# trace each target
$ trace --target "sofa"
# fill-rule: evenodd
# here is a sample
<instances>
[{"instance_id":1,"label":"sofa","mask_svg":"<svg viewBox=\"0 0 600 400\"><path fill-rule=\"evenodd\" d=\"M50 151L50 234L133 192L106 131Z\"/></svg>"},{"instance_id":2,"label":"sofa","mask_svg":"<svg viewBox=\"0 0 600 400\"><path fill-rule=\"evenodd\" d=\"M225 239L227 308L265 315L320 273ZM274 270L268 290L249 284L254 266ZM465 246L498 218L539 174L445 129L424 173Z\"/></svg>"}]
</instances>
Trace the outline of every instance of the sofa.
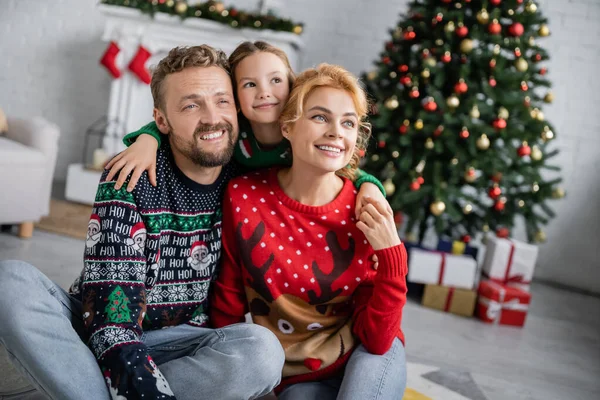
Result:
<instances>
[{"instance_id":1,"label":"sofa","mask_svg":"<svg viewBox=\"0 0 600 400\"><path fill-rule=\"evenodd\" d=\"M60 130L56 125L41 117L21 118L15 118L7 117L7 131L0 134L0 225L19 225L19 236L23 238L31 237L35 223L42 217L48 215L53 177L57 158Z\"/></svg>"}]
</instances>

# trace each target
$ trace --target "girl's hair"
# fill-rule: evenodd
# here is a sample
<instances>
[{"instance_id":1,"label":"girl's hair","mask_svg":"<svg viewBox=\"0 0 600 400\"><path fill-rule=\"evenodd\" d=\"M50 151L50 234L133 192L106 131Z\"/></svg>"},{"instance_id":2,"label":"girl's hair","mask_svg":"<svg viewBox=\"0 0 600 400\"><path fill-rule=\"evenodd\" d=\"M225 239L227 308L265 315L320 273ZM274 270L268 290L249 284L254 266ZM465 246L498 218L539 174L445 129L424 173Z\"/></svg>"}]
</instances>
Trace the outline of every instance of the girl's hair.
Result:
<instances>
[{"instance_id":1,"label":"girl's hair","mask_svg":"<svg viewBox=\"0 0 600 400\"><path fill-rule=\"evenodd\" d=\"M292 69L288 58L285 52L279 48L263 41L257 41L253 42L247 41L240 44L231 54L229 58L230 69L232 72L234 92L236 91L237 84L236 71L237 66L246 58L251 55L262 52L272 53L281 59L287 69L287 75L291 91L293 83L295 79L295 75Z\"/></svg>"},{"instance_id":2,"label":"girl's hair","mask_svg":"<svg viewBox=\"0 0 600 400\"><path fill-rule=\"evenodd\" d=\"M340 66L323 63L314 68L308 69L297 76L287 103L280 116L280 125L293 126L303 115L305 103L312 92L316 89L322 87L328 87L345 91L351 96L359 119L359 124L357 141L353 155L347 166L337 171L338 175L354 180L355 178L361 156L360 152L365 150L371 134L371 126L367 119L369 103L365 92L354 75Z\"/></svg>"}]
</instances>

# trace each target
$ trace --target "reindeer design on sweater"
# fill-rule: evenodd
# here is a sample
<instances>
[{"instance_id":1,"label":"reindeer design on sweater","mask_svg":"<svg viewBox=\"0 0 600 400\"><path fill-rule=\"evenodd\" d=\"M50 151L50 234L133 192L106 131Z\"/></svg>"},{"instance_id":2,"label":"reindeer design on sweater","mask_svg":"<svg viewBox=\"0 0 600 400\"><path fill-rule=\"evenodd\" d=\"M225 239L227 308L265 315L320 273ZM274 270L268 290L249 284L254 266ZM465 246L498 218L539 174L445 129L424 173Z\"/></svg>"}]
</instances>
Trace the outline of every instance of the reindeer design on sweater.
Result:
<instances>
[{"instance_id":1,"label":"reindeer design on sweater","mask_svg":"<svg viewBox=\"0 0 600 400\"><path fill-rule=\"evenodd\" d=\"M265 280L265 275L272 267L275 257L272 252L262 265L256 265L253 260L252 253L265 234L265 225L261 220L248 239L243 238L241 222L237 227L236 233L241 259L250 278L246 280L246 293L249 306L254 322L271 330L279 338L286 355L286 361L283 372L284 377L318 371L329 367L354 348L356 341L352 333L352 309L349 296L341 296L342 288L333 289L333 285L351 265L355 254L355 241L350 236L346 250L342 247L335 232L329 231L325 236L333 261L333 269L328 273L324 272L317 261L312 261L312 281L318 285L319 290L310 289L306 291L306 298L301 298L288 293L273 293L270 283Z\"/></svg>"}]
</instances>

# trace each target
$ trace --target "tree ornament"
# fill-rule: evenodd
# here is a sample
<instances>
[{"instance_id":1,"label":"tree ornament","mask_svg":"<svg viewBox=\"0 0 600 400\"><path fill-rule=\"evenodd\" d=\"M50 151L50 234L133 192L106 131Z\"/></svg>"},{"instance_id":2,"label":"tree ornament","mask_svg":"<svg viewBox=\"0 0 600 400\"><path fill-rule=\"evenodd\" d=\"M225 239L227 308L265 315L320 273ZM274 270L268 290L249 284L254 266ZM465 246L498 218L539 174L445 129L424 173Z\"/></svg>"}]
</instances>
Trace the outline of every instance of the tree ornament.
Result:
<instances>
[{"instance_id":1,"label":"tree ornament","mask_svg":"<svg viewBox=\"0 0 600 400\"><path fill-rule=\"evenodd\" d=\"M378 145L379 148L384 148L386 147L386 143L385 140L379 140Z\"/></svg>"},{"instance_id":2,"label":"tree ornament","mask_svg":"<svg viewBox=\"0 0 600 400\"><path fill-rule=\"evenodd\" d=\"M537 10L537 5L533 2L531 1L526 4L525 9L527 12L532 14L536 12Z\"/></svg>"},{"instance_id":3,"label":"tree ornament","mask_svg":"<svg viewBox=\"0 0 600 400\"><path fill-rule=\"evenodd\" d=\"M173 7L175 3L174 0L167 0L166 3L165 3L167 7L171 8ZM213 10L210 11L214 11L214 7L213 9ZM215 6L211 6L213 7Z\"/></svg>"},{"instance_id":4,"label":"tree ornament","mask_svg":"<svg viewBox=\"0 0 600 400\"><path fill-rule=\"evenodd\" d=\"M187 12L188 8L188 6L186 2L184 1L177 1L175 5L175 12L181 15L185 14Z\"/></svg>"},{"instance_id":5,"label":"tree ornament","mask_svg":"<svg viewBox=\"0 0 600 400\"><path fill-rule=\"evenodd\" d=\"M402 64L402 65L398 67L398 69L399 71L404 73L408 71L409 70L409 66L406 64Z\"/></svg>"},{"instance_id":6,"label":"tree ornament","mask_svg":"<svg viewBox=\"0 0 600 400\"><path fill-rule=\"evenodd\" d=\"M520 201L519 199L517 203L520 208L524 208L525 206L525 201L521 199Z\"/></svg>"},{"instance_id":7,"label":"tree ornament","mask_svg":"<svg viewBox=\"0 0 600 400\"><path fill-rule=\"evenodd\" d=\"M436 201L431 203L430 206L430 211L435 217L439 216L443 214L446 208L446 206L444 202L439 200Z\"/></svg>"},{"instance_id":8,"label":"tree ornament","mask_svg":"<svg viewBox=\"0 0 600 400\"><path fill-rule=\"evenodd\" d=\"M449 63L451 60L451 53L448 51L447 50L444 54L443 56L442 54L441 61L444 63Z\"/></svg>"},{"instance_id":9,"label":"tree ornament","mask_svg":"<svg viewBox=\"0 0 600 400\"><path fill-rule=\"evenodd\" d=\"M470 53L473 49L473 40L466 38L468 39L463 39L460 44L460 48L461 52L466 53Z\"/></svg>"},{"instance_id":10,"label":"tree ornament","mask_svg":"<svg viewBox=\"0 0 600 400\"><path fill-rule=\"evenodd\" d=\"M450 33L454 32L455 28L455 25L453 21L449 21L445 26L444 28L445 32Z\"/></svg>"},{"instance_id":11,"label":"tree ornament","mask_svg":"<svg viewBox=\"0 0 600 400\"><path fill-rule=\"evenodd\" d=\"M454 166L458 165L459 161L456 157L455 157L451 159L451 164Z\"/></svg>"},{"instance_id":12,"label":"tree ornament","mask_svg":"<svg viewBox=\"0 0 600 400\"><path fill-rule=\"evenodd\" d=\"M530 156L533 161L538 161L542 159L543 155L543 154L540 148L539 147L534 145L531 149L531 152Z\"/></svg>"},{"instance_id":13,"label":"tree ornament","mask_svg":"<svg viewBox=\"0 0 600 400\"><path fill-rule=\"evenodd\" d=\"M468 87L464 80L465 79L460 78L458 83L456 83L454 87L455 93L460 94L466 93L468 91Z\"/></svg>"},{"instance_id":14,"label":"tree ornament","mask_svg":"<svg viewBox=\"0 0 600 400\"><path fill-rule=\"evenodd\" d=\"M517 150L517 154L521 157L529 156L531 153L531 148L526 141L523 141L523 142L521 145Z\"/></svg>"},{"instance_id":15,"label":"tree ornament","mask_svg":"<svg viewBox=\"0 0 600 400\"><path fill-rule=\"evenodd\" d=\"M498 117L505 120L509 118L509 111L504 107L500 107L498 110Z\"/></svg>"},{"instance_id":16,"label":"tree ornament","mask_svg":"<svg viewBox=\"0 0 600 400\"><path fill-rule=\"evenodd\" d=\"M469 203L465 205L462 210L464 211L462 212L466 215L470 214L473 210L473 206Z\"/></svg>"},{"instance_id":17,"label":"tree ornament","mask_svg":"<svg viewBox=\"0 0 600 400\"><path fill-rule=\"evenodd\" d=\"M466 234L461 237L461 241L467 244L470 243L471 239L471 236L467 234Z\"/></svg>"},{"instance_id":18,"label":"tree ornament","mask_svg":"<svg viewBox=\"0 0 600 400\"><path fill-rule=\"evenodd\" d=\"M490 68L493 69L496 67L496 59L491 59L489 63Z\"/></svg>"},{"instance_id":19,"label":"tree ornament","mask_svg":"<svg viewBox=\"0 0 600 400\"><path fill-rule=\"evenodd\" d=\"M492 124L495 129L498 130L505 129L507 125L507 121L502 118L498 118L494 120Z\"/></svg>"},{"instance_id":20,"label":"tree ornament","mask_svg":"<svg viewBox=\"0 0 600 400\"><path fill-rule=\"evenodd\" d=\"M490 146L490 141L486 134L484 133L477 139L476 144L477 148L481 150L487 150Z\"/></svg>"},{"instance_id":21,"label":"tree ornament","mask_svg":"<svg viewBox=\"0 0 600 400\"><path fill-rule=\"evenodd\" d=\"M536 62L538 62L542 60L542 55L538 53L533 56L533 60Z\"/></svg>"},{"instance_id":22,"label":"tree ornament","mask_svg":"<svg viewBox=\"0 0 600 400\"><path fill-rule=\"evenodd\" d=\"M515 48L514 53L516 57L521 57L522 54L520 48L516 47L518 48Z\"/></svg>"},{"instance_id":23,"label":"tree ornament","mask_svg":"<svg viewBox=\"0 0 600 400\"><path fill-rule=\"evenodd\" d=\"M430 70L426 68L421 72L421 76L426 79L430 77Z\"/></svg>"},{"instance_id":24,"label":"tree ornament","mask_svg":"<svg viewBox=\"0 0 600 400\"><path fill-rule=\"evenodd\" d=\"M556 199L564 198L565 196L565 192L563 188L559 187L558 187L554 189L552 193L552 197Z\"/></svg>"},{"instance_id":25,"label":"tree ornament","mask_svg":"<svg viewBox=\"0 0 600 400\"><path fill-rule=\"evenodd\" d=\"M467 36L469 32L468 28L461 23L459 23L457 30L456 28L456 33L458 37L465 37Z\"/></svg>"},{"instance_id":26,"label":"tree ornament","mask_svg":"<svg viewBox=\"0 0 600 400\"><path fill-rule=\"evenodd\" d=\"M501 172L497 172L492 175L491 180L495 182L495 183L499 183L502 179L503 175Z\"/></svg>"},{"instance_id":27,"label":"tree ornament","mask_svg":"<svg viewBox=\"0 0 600 400\"><path fill-rule=\"evenodd\" d=\"M415 129L419 130L423 129L424 124L423 123L422 119L417 119L419 120L415 121L415 125L414 123Z\"/></svg>"},{"instance_id":28,"label":"tree ornament","mask_svg":"<svg viewBox=\"0 0 600 400\"><path fill-rule=\"evenodd\" d=\"M383 182L383 186L385 190L387 195L390 196L395 192L395 186L392 180L390 179L388 179Z\"/></svg>"},{"instance_id":29,"label":"tree ornament","mask_svg":"<svg viewBox=\"0 0 600 400\"><path fill-rule=\"evenodd\" d=\"M510 233L509 229L505 227L501 227L496 230L496 233L497 237L502 238L508 238L510 234Z\"/></svg>"},{"instance_id":30,"label":"tree ornament","mask_svg":"<svg viewBox=\"0 0 600 400\"><path fill-rule=\"evenodd\" d=\"M518 58L515 63L515 67L516 67L518 71L523 72L527 71L528 67L528 65L527 61L523 58Z\"/></svg>"},{"instance_id":31,"label":"tree ornament","mask_svg":"<svg viewBox=\"0 0 600 400\"><path fill-rule=\"evenodd\" d=\"M495 19L488 25L488 32L491 34L496 35L500 34L502 30L502 25L497 21L499 20Z\"/></svg>"},{"instance_id":32,"label":"tree ornament","mask_svg":"<svg viewBox=\"0 0 600 400\"><path fill-rule=\"evenodd\" d=\"M478 119L480 116L480 112L477 106L478 105L474 105L471 110L470 112L470 116L474 119Z\"/></svg>"},{"instance_id":33,"label":"tree ornament","mask_svg":"<svg viewBox=\"0 0 600 400\"><path fill-rule=\"evenodd\" d=\"M502 0L490 0L490 4L495 5L493 6L497 6L500 5L501 1Z\"/></svg>"},{"instance_id":34,"label":"tree ornament","mask_svg":"<svg viewBox=\"0 0 600 400\"><path fill-rule=\"evenodd\" d=\"M414 40L416 37L416 33L414 32L412 27L409 27L405 33L404 31L403 38L408 41L410 40Z\"/></svg>"},{"instance_id":35,"label":"tree ornament","mask_svg":"<svg viewBox=\"0 0 600 400\"><path fill-rule=\"evenodd\" d=\"M544 97L544 102L548 103L552 103L554 99L554 94L552 92L548 92Z\"/></svg>"},{"instance_id":36,"label":"tree ornament","mask_svg":"<svg viewBox=\"0 0 600 400\"><path fill-rule=\"evenodd\" d=\"M391 71L389 74L389 76L391 79L395 79L397 77L397 73L395 71Z\"/></svg>"},{"instance_id":37,"label":"tree ornament","mask_svg":"<svg viewBox=\"0 0 600 400\"><path fill-rule=\"evenodd\" d=\"M470 134L467 128L463 126L459 135L462 139L466 139L468 138Z\"/></svg>"},{"instance_id":38,"label":"tree ornament","mask_svg":"<svg viewBox=\"0 0 600 400\"><path fill-rule=\"evenodd\" d=\"M488 191L489 198L496 199L501 195L502 192L498 184L494 184Z\"/></svg>"},{"instance_id":39,"label":"tree ornament","mask_svg":"<svg viewBox=\"0 0 600 400\"><path fill-rule=\"evenodd\" d=\"M552 140L554 138L554 134L552 130L547 126L545 126L543 131L541 135L542 140L545 142Z\"/></svg>"},{"instance_id":40,"label":"tree ornament","mask_svg":"<svg viewBox=\"0 0 600 400\"><path fill-rule=\"evenodd\" d=\"M524 27L521 23L517 22L515 22L509 26L508 31L509 35L513 36L514 37L519 37L523 35L524 31Z\"/></svg>"},{"instance_id":41,"label":"tree ornament","mask_svg":"<svg viewBox=\"0 0 600 400\"><path fill-rule=\"evenodd\" d=\"M488 11L484 8L477 13L476 17L478 22L483 25L488 24L489 20L489 15Z\"/></svg>"},{"instance_id":42,"label":"tree ornament","mask_svg":"<svg viewBox=\"0 0 600 400\"><path fill-rule=\"evenodd\" d=\"M464 180L469 183L473 183L476 179L476 173L475 168L471 167L469 167L465 172L464 176Z\"/></svg>"},{"instance_id":43,"label":"tree ornament","mask_svg":"<svg viewBox=\"0 0 600 400\"><path fill-rule=\"evenodd\" d=\"M550 31L547 25L546 24L542 24L538 30L538 34L543 37L546 37L550 35Z\"/></svg>"},{"instance_id":44,"label":"tree ornament","mask_svg":"<svg viewBox=\"0 0 600 400\"><path fill-rule=\"evenodd\" d=\"M457 108L460 104L460 100L455 95L451 95L447 100L447 105L451 108Z\"/></svg>"},{"instance_id":45,"label":"tree ornament","mask_svg":"<svg viewBox=\"0 0 600 400\"><path fill-rule=\"evenodd\" d=\"M405 86L409 86L412 82L412 80L410 74L409 74L401 77L399 81L401 81L399 82Z\"/></svg>"},{"instance_id":46,"label":"tree ornament","mask_svg":"<svg viewBox=\"0 0 600 400\"><path fill-rule=\"evenodd\" d=\"M530 102L531 100L529 96L525 96L524 98L524 102L523 103L525 107L530 107Z\"/></svg>"},{"instance_id":47,"label":"tree ornament","mask_svg":"<svg viewBox=\"0 0 600 400\"><path fill-rule=\"evenodd\" d=\"M536 119L540 121L544 121L545 115L544 117L544 113L540 110L539 109L536 115Z\"/></svg>"},{"instance_id":48,"label":"tree ornament","mask_svg":"<svg viewBox=\"0 0 600 400\"><path fill-rule=\"evenodd\" d=\"M386 100L384 104L386 108L392 110L396 109L399 105L399 103L397 97L394 95Z\"/></svg>"},{"instance_id":49,"label":"tree ornament","mask_svg":"<svg viewBox=\"0 0 600 400\"><path fill-rule=\"evenodd\" d=\"M535 234L534 240L539 243L545 242L547 239L546 233L542 230L538 230Z\"/></svg>"},{"instance_id":50,"label":"tree ornament","mask_svg":"<svg viewBox=\"0 0 600 400\"><path fill-rule=\"evenodd\" d=\"M367 78L370 82L371 81L375 80L378 76L378 72L374 70L369 72L368 71Z\"/></svg>"},{"instance_id":51,"label":"tree ornament","mask_svg":"<svg viewBox=\"0 0 600 400\"><path fill-rule=\"evenodd\" d=\"M421 184L416 180L414 180L410 185L410 190L413 191L418 191L420 188Z\"/></svg>"},{"instance_id":52,"label":"tree ornament","mask_svg":"<svg viewBox=\"0 0 600 400\"><path fill-rule=\"evenodd\" d=\"M420 94L418 89L415 85L411 90L409 94L410 97L414 99L418 98Z\"/></svg>"},{"instance_id":53,"label":"tree ornament","mask_svg":"<svg viewBox=\"0 0 600 400\"><path fill-rule=\"evenodd\" d=\"M409 242L416 243L418 240L418 238L416 234L412 232L410 232L406 234L406 241Z\"/></svg>"},{"instance_id":54,"label":"tree ornament","mask_svg":"<svg viewBox=\"0 0 600 400\"><path fill-rule=\"evenodd\" d=\"M434 147L434 143L432 139L431 138L427 138L425 142L425 148L429 150L433 149Z\"/></svg>"},{"instance_id":55,"label":"tree ornament","mask_svg":"<svg viewBox=\"0 0 600 400\"><path fill-rule=\"evenodd\" d=\"M506 199L505 198L501 198L495 202L494 207L495 210L500 212L504 210L505 208Z\"/></svg>"},{"instance_id":56,"label":"tree ornament","mask_svg":"<svg viewBox=\"0 0 600 400\"><path fill-rule=\"evenodd\" d=\"M397 40L401 38L402 36L402 29L398 27L397 27L392 34L392 37Z\"/></svg>"},{"instance_id":57,"label":"tree ornament","mask_svg":"<svg viewBox=\"0 0 600 400\"><path fill-rule=\"evenodd\" d=\"M492 75L489 79L489 84L491 87L495 87L497 83L494 77Z\"/></svg>"},{"instance_id":58,"label":"tree ornament","mask_svg":"<svg viewBox=\"0 0 600 400\"><path fill-rule=\"evenodd\" d=\"M527 91L528 89L528 87L527 82L523 81L521 83L521 90L523 91Z\"/></svg>"},{"instance_id":59,"label":"tree ornament","mask_svg":"<svg viewBox=\"0 0 600 400\"><path fill-rule=\"evenodd\" d=\"M545 75L547 73L547 69L546 67L542 67L540 70L540 74L543 75Z\"/></svg>"},{"instance_id":60,"label":"tree ornament","mask_svg":"<svg viewBox=\"0 0 600 400\"><path fill-rule=\"evenodd\" d=\"M500 45L496 44L495 46L494 44L493 50L493 54L495 55L499 55L501 51L501 49Z\"/></svg>"},{"instance_id":61,"label":"tree ornament","mask_svg":"<svg viewBox=\"0 0 600 400\"><path fill-rule=\"evenodd\" d=\"M538 192L540 188L538 183L536 182L535 181L532 185L532 192L536 193Z\"/></svg>"},{"instance_id":62,"label":"tree ornament","mask_svg":"<svg viewBox=\"0 0 600 400\"><path fill-rule=\"evenodd\" d=\"M428 97L426 101L424 102L423 107L426 111L432 112L436 110L437 108L437 102L436 104L432 96Z\"/></svg>"}]
</instances>

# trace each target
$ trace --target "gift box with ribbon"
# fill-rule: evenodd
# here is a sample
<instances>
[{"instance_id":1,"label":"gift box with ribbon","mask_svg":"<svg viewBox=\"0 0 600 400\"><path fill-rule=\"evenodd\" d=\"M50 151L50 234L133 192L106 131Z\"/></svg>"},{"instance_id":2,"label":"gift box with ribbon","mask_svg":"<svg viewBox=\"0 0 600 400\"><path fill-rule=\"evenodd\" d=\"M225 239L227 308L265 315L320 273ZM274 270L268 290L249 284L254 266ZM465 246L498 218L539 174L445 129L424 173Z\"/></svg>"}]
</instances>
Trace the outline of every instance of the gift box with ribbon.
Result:
<instances>
[{"instance_id":1,"label":"gift box with ribbon","mask_svg":"<svg viewBox=\"0 0 600 400\"><path fill-rule=\"evenodd\" d=\"M469 245L462 241L452 241L440 239L438 242L437 249L439 251L453 254L458 255L462 254L472 256L477 261L478 248Z\"/></svg>"},{"instance_id":2,"label":"gift box with ribbon","mask_svg":"<svg viewBox=\"0 0 600 400\"><path fill-rule=\"evenodd\" d=\"M474 309L476 304L477 294L474 290L460 289L453 288L437 285L427 284L424 293L422 300L424 306L459 315L469 317L473 316Z\"/></svg>"},{"instance_id":3,"label":"gift box with ribbon","mask_svg":"<svg viewBox=\"0 0 600 400\"><path fill-rule=\"evenodd\" d=\"M504 284L510 284L514 286L520 286L521 289L527 290L532 278L538 254L538 247L534 245L529 244L515 240L495 237L488 238L485 257L482 266L483 275L492 280Z\"/></svg>"},{"instance_id":4,"label":"gift box with ribbon","mask_svg":"<svg viewBox=\"0 0 600 400\"><path fill-rule=\"evenodd\" d=\"M418 248L410 248L408 272L407 280L410 282L428 284L435 284L443 286L468 289L473 289L476 276L477 267L476 262L471 256L459 255L453 255L435 251L430 251Z\"/></svg>"},{"instance_id":5,"label":"gift box with ribbon","mask_svg":"<svg viewBox=\"0 0 600 400\"><path fill-rule=\"evenodd\" d=\"M531 298L531 294L528 292L515 287L500 284L490 280L484 280L479 284L476 311L478 318L488 323L518 326L524 326Z\"/></svg>"}]
</instances>

